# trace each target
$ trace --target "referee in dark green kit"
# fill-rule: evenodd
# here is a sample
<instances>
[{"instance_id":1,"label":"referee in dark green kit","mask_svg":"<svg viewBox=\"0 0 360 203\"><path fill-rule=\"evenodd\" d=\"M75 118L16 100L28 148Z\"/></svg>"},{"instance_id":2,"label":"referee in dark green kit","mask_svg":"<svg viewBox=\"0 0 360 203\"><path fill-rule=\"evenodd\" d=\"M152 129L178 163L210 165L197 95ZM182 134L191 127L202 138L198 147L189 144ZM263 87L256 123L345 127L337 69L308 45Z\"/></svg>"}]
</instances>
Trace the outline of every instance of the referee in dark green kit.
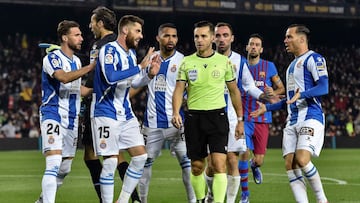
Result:
<instances>
[{"instance_id":1,"label":"referee in dark green kit","mask_svg":"<svg viewBox=\"0 0 360 203\"><path fill-rule=\"evenodd\" d=\"M236 79L232 64L226 56L219 54L212 49L212 45L214 38L214 25L207 21L200 21L194 25L194 40L197 51L193 54L185 57L182 62L179 72L175 89L173 95L173 115L172 122L175 127L182 128L182 118L179 111L183 101L183 93L187 84L187 100L188 112L185 117L185 136L188 156L191 160L191 182L195 192L198 202L204 202L205 196L206 184L203 172L206 165L205 160L209 151L214 168L214 176L212 189L215 203L224 202L227 187L226 160L229 124L225 108L226 104L224 94L226 84L230 94L232 102L238 117L238 123L236 129L235 135L237 139L244 137L243 116L241 98L241 94L237 86Z\"/></svg>"}]
</instances>

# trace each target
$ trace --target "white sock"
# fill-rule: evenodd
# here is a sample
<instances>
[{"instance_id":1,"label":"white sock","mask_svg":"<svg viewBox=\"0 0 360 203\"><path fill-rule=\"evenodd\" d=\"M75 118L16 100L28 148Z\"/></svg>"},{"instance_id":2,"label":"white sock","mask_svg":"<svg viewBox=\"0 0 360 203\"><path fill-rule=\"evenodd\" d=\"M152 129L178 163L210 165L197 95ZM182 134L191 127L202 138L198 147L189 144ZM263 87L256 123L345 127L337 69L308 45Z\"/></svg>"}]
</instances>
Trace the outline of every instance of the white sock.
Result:
<instances>
[{"instance_id":1,"label":"white sock","mask_svg":"<svg viewBox=\"0 0 360 203\"><path fill-rule=\"evenodd\" d=\"M327 200L326 196L325 195L320 177L320 176L316 168L311 161L306 165L306 166L301 169L304 173L304 174L308 181L315 195L317 200L322 202L326 202Z\"/></svg>"},{"instance_id":2,"label":"white sock","mask_svg":"<svg viewBox=\"0 0 360 203\"><path fill-rule=\"evenodd\" d=\"M182 176L183 184L184 184L187 195L188 202L192 202L190 203L196 202L196 198L195 193L191 184L190 180L191 166L191 162L189 158L187 157L186 152L187 151L181 152L183 151L176 151L176 156L179 163L182 169Z\"/></svg>"},{"instance_id":3,"label":"white sock","mask_svg":"<svg viewBox=\"0 0 360 203\"><path fill-rule=\"evenodd\" d=\"M227 177L228 181L227 190L226 202L229 203L234 203L236 199L237 194L239 189L240 183L240 176L234 176L228 175Z\"/></svg>"},{"instance_id":4,"label":"white sock","mask_svg":"<svg viewBox=\"0 0 360 203\"><path fill-rule=\"evenodd\" d=\"M74 159L64 159L61 163L59 171L57 177L56 182L57 180L57 188L59 188L63 183L65 177L70 173L71 169L72 161Z\"/></svg>"},{"instance_id":5,"label":"white sock","mask_svg":"<svg viewBox=\"0 0 360 203\"><path fill-rule=\"evenodd\" d=\"M299 203L309 203L306 190L306 186L302 176L301 173L299 175L298 171L296 172L293 170L288 170L287 173L290 185L292 191L296 202ZM296 168L295 170L297 170Z\"/></svg>"},{"instance_id":6,"label":"white sock","mask_svg":"<svg viewBox=\"0 0 360 203\"><path fill-rule=\"evenodd\" d=\"M116 169L117 165L117 158L107 158L103 160L103 167L100 176L100 187L101 193L102 203L111 203L113 202L114 192L114 173Z\"/></svg>"},{"instance_id":7,"label":"white sock","mask_svg":"<svg viewBox=\"0 0 360 203\"><path fill-rule=\"evenodd\" d=\"M55 201L56 194L57 188L56 178L58 174L58 170L59 170L62 158L62 156L60 155L50 155L46 157L46 167L42 180L42 198L44 203L54 203Z\"/></svg>"},{"instance_id":8,"label":"white sock","mask_svg":"<svg viewBox=\"0 0 360 203\"><path fill-rule=\"evenodd\" d=\"M150 181L152 174L152 167L154 159L148 158L145 164L143 174L139 181L139 193L140 199L142 203L147 203L147 199L149 188Z\"/></svg>"},{"instance_id":9,"label":"white sock","mask_svg":"<svg viewBox=\"0 0 360 203\"><path fill-rule=\"evenodd\" d=\"M118 201L120 203L128 203L131 193L132 193L139 182L139 180L142 176L144 168L145 163L147 159L147 154L143 154L141 155L132 157L124 178L121 192Z\"/></svg>"}]
</instances>

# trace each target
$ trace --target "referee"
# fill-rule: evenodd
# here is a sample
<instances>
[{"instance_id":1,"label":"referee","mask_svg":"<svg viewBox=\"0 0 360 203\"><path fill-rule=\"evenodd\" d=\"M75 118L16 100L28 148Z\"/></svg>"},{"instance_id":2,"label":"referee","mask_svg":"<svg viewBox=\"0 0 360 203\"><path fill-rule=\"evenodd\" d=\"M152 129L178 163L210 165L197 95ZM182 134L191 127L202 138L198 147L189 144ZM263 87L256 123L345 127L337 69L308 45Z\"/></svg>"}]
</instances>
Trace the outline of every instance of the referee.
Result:
<instances>
[{"instance_id":1,"label":"referee","mask_svg":"<svg viewBox=\"0 0 360 203\"><path fill-rule=\"evenodd\" d=\"M212 189L214 197L214 202L224 202L227 187L226 160L229 126L227 115L225 111L226 102L224 96L225 85L228 87L229 93L238 118L235 135L237 139L244 136L242 104L241 101L241 94L238 89L232 64L227 57L217 53L212 49L212 45L214 38L214 25L207 21L200 21L194 25L194 40L196 49L196 53L188 56L183 59L179 72L175 89L173 95L173 115L172 122L175 127L180 128L183 126L181 117L179 111L183 101L183 94L186 88L188 97L187 101L188 111L186 115L184 128L188 155L191 160L191 181L198 202L204 202L206 186L205 179L203 173L206 165L205 159L210 152L212 164L214 167L214 177Z\"/></svg>"}]
</instances>

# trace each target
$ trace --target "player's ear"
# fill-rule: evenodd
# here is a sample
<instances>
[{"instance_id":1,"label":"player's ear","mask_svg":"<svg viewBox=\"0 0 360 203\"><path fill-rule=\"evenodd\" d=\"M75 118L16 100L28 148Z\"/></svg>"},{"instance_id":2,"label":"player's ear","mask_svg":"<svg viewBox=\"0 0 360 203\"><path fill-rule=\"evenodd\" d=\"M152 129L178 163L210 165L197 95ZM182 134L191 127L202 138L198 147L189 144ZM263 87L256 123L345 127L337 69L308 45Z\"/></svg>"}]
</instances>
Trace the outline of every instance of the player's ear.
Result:
<instances>
[{"instance_id":1,"label":"player's ear","mask_svg":"<svg viewBox=\"0 0 360 203\"><path fill-rule=\"evenodd\" d=\"M261 47L260 52L261 53L263 53L263 47Z\"/></svg>"},{"instance_id":2,"label":"player's ear","mask_svg":"<svg viewBox=\"0 0 360 203\"><path fill-rule=\"evenodd\" d=\"M62 41L66 42L68 39L66 35L63 35L62 37Z\"/></svg>"}]
</instances>

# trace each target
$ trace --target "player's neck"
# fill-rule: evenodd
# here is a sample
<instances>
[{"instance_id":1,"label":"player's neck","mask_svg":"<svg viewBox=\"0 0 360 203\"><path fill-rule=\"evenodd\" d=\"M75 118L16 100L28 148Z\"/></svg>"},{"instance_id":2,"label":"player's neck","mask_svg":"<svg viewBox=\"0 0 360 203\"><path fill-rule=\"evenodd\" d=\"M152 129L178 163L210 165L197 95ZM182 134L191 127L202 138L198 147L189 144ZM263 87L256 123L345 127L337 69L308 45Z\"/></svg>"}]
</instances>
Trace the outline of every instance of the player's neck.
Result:
<instances>
[{"instance_id":1,"label":"player's neck","mask_svg":"<svg viewBox=\"0 0 360 203\"><path fill-rule=\"evenodd\" d=\"M305 48L300 48L295 54L294 52L294 56L297 57L301 56L309 51L310 50L306 47L307 48L303 47Z\"/></svg>"},{"instance_id":2,"label":"player's neck","mask_svg":"<svg viewBox=\"0 0 360 203\"><path fill-rule=\"evenodd\" d=\"M254 65L258 63L259 63L260 59L260 57L252 58L253 57L248 57L247 60L248 60L248 64L250 65Z\"/></svg>"},{"instance_id":3,"label":"player's neck","mask_svg":"<svg viewBox=\"0 0 360 203\"><path fill-rule=\"evenodd\" d=\"M102 40L105 36L115 33L112 31L104 29L101 33L101 38Z\"/></svg>"},{"instance_id":4,"label":"player's neck","mask_svg":"<svg viewBox=\"0 0 360 203\"><path fill-rule=\"evenodd\" d=\"M69 58L72 59L74 54L74 50L73 50L65 44L62 44L61 46L61 50L64 54L65 55Z\"/></svg>"},{"instance_id":5,"label":"player's neck","mask_svg":"<svg viewBox=\"0 0 360 203\"><path fill-rule=\"evenodd\" d=\"M175 50L170 51L160 50L160 54L161 58L165 60L166 59L172 56L175 52Z\"/></svg>"},{"instance_id":6,"label":"player's neck","mask_svg":"<svg viewBox=\"0 0 360 203\"><path fill-rule=\"evenodd\" d=\"M119 44L127 53L129 49L126 44L126 39L125 38L127 37L120 35L119 35L117 39L118 44Z\"/></svg>"}]
</instances>

